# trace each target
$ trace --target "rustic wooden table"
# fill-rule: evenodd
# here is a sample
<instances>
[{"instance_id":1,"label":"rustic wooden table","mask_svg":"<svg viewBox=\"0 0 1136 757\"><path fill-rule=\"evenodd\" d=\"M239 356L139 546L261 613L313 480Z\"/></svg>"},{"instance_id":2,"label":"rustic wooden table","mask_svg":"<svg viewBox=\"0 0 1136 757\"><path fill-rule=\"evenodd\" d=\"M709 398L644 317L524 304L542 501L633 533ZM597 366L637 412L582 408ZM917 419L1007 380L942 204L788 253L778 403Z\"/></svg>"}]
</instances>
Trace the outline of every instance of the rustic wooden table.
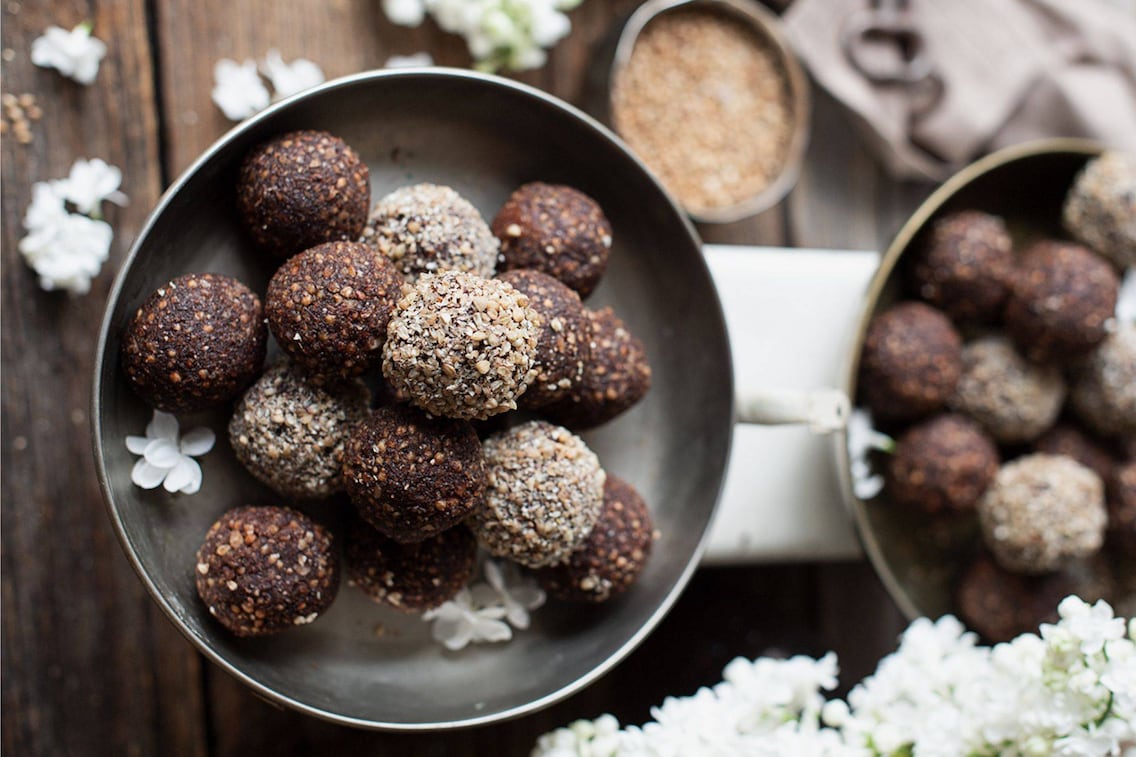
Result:
<instances>
[{"instance_id":1,"label":"rustic wooden table","mask_svg":"<svg viewBox=\"0 0 1136 757\"><path fill-rule=\"evenodd\" d=\"M526 754L539 733L572 720L611 711L628 723L644 722L653 703L719 680L722 666L736 655L839 652L846 682L860 679L891 648L904 623L866 563L763 565L701 570L675 609L645 644L605 678L565 702L515 722L453 734L407 736L354 731L281 710L262 702L200 656L151 602L115 540L97 486L89 436L89 393L97 330L114 273L161 191L230 125L210 100L213 63L220 58L259 58L275 46L287 60L307 56L332 77L381 66L390 55L428 50L441 65L469 65L463 42L428 24L412 31L391 26L375 0L246 0L118 0L114 2L5 0L2 8L3 92L33 94L44 112L26 145L6 133L3 148L2 455L2 746L7 755L227 755L332 753L334 749L389 755ZM887 179L854 136L841 108L817 93L811 146L801 182L785 204L738 225L700 228L705 241L847 248L880 248L930 188ZM75 158L97 156L122 168L130 206L108 212L116 234L110 260L86 297L42 292L16 249L33 181L64 176ZM542 69L517 78L580 104L593 48L638 0L589 0L572 13L573 31ZM110 48L94 86L83 87L30 63L30 42L52 23L68 29L87 18Z\"/></svg>"}]
</instances>

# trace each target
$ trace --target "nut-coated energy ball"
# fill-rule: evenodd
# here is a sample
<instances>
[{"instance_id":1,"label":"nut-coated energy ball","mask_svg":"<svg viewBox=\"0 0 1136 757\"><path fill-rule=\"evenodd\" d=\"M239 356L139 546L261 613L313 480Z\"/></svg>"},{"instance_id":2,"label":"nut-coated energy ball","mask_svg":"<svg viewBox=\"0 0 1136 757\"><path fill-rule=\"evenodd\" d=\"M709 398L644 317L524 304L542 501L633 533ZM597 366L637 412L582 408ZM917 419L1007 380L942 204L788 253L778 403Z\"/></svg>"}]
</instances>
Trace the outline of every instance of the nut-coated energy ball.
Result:
<instances>
[{"instance_id":1,"label":"nut-coated energy ball","mask_svg":"<svg viewBox=\"0 0 1136 757\"><path fill-rule=\"evenodd\" d=\"M889 460L885 479L888 492L901 505L932 513L972 510L997 473L1000 460L995 444L975 423L959 415L943 414L912 426L899 437L895 452Z\"/></svg>"},{"instance_id":2,"label":"nut-coated energy ball","mask_svg":"<svg viewBox=\"0 0 1136 757\"><path fill-rule=\"evenodd\" d=\"M1119 268L1136 266L1136 156L1111 150L1089 161L1077 177L1066 198L1063 213L1064 227L1082 243L1109 259Z\"/></svg>"},{"instance_id":3,"label":"nut-coated energy ball","mask_svg":"<svg viewBox=\"0 0 1136 757\"><path fill-rule=\"evenodd\" d=\"M1123 323L1089 355L1074 381L1071 394L1072 406L1078 417L1097 433L1113 437L1136 437L1136 323Z\"/></svg>"},{"instance_id":4,"label":"nut-coated energy ball","mask_svg":"<svg viewBox=\"0 0 1136 757\"><path fill-rule=\"evenodd\" d=\"M970 210L951 213L932 224L928 238L916 256L912 274L918 294L959 322L990 322L999 316L1007 295L1014 262L1011 238L1002 220L991 214Z\"/></svg>"}]
</instances>

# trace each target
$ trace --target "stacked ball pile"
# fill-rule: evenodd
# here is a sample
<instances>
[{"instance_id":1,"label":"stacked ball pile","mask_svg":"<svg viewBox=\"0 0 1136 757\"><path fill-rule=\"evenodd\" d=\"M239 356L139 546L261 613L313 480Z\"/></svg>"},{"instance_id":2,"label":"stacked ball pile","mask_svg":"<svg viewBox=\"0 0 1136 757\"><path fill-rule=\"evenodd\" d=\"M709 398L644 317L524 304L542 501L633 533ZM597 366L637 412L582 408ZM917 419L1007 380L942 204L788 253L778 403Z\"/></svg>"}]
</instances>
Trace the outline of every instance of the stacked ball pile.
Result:
<instances>
[{"instance_id":1,"label":"stacked ball pile","mask_svg":"<svg viewBox=\"0 0 1136 757\"><path fill-rule=\"evenodd\" d=\"M613 228L595 201L572 187L532 182L516 189L489 225L474 206L451 187L423 184L397 189L370 206L369 171L352 147L328 133L299 130L252 149L240 169L236 203L253 246L280 261L263 301L240 281L211 272L177 277L147 298L125 330L121 359L134 391L157 409L183 413L235 403L228 438L239 462L280 499L294 506L346 492L352 506L343 560L348 578L376 601L404 611L430 610L454 596L474 574L478 547L532 569L550 594L566 599L602 601L628 588L642 571L655 535L649 511L631 485L605 473L594 453L572 432L606 423L636 404L650 387L651 372L643 345L610 308L592 312L582 304L606 271ZM259 636L311 622L333 602L339 585L339 554L332 533L293 507L272 505L231 509L212 526L197 556L197 591L213 616L237 636ZM483 440L474 424L523 408ZM284 354L264 370L268 332Z\"/></svg>"},{"instance_id":2,"label":"stacked ball pile","mask_svg":"<svg viewBox=\"0 0 1136 757\"><path fill-rule=\"evenodd\" d=\"M916 509L936 517L977 517L983 544L975 561L959 579L956 608L971 626L997 642L1035 628L1066 594L1108 595L1114 571L1093 566L1112 565L1128 577L1122 593L1136 592L1136 509L1136 324L1115 319L1120 270L1136 263L1136 159L1113 152L1089 161L1066 194L1063 223L1071 239L1035 239L1016 246L1002 219L974 209L941 215L911 252L906 271L912 298L878 313L869 324L861 357L860 398L883 428L897 435L897 447L885 470L886 489L897 506ZM1107 544L1110 559L1094 559Z\"/></svg>"}]
</instances>

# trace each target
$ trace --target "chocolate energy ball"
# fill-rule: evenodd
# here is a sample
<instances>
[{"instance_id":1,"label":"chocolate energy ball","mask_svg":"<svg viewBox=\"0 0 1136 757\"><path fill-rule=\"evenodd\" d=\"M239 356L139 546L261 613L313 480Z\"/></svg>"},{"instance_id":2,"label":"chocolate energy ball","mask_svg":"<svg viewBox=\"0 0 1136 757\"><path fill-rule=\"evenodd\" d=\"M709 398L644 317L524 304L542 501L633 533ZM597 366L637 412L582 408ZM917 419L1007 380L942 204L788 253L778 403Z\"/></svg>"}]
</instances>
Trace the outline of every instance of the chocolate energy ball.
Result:
<instances>
[{"instance_id":1,"label":"chocolate energy ball","mask_svg":"<svg viewBox=\"0 0 1136 757\"><path fill-rule=\"evenodd\" d=\"M1090 556L1100 549L1107 521L1102 480L1088 468L1065 456L1035 453L1004 464L978 504L979 519L985 542L1001 566L1013 572L1037 574L1056 570L1072 559Z\"/></svg>"},{"instance_id":2,"label":"chocolate energy ball","mask_svg":"<svg viewBox=\"0 0 1136 757\"><path fill-rule=\"evenodd\" d=\"M1073 459L1092 470L1103 480L1107 480L1116 462L1113 453L1100 443L1070 423L1059 422L1037 439L1033 445L1034 451L1057 455L1064 455Z\"/></svg>"},{"instance_id":3,"label":"chocolate energy ball","mask_svg":"<svg viewBox=\"0 0 1136 757\"><path fill-rule=\"evenodd\" d=\"M158 288L141 305L122 334L121 363L128 382L137 394L152 407L171 413L193 412L222 404L232 399L253 381L262 369L266 353L267 334L260 299L237 279L215 273L183 275Z\"/></svg>"},{"instance_id":4,"label":"chocolate energy ball","mask_svg":"<svg viewBox=\"0 0 1136 757\"><path fill-rule=\"evenodd\" d=\"M339 562L330 532L297 510L275 506L243 506L229 510L211 526L197 555L195 576L198 593L212 615L233 634L242 637L266 636L313 621L333 603L339 587Z\"/></svg>"},{"instance_id":5,"label":"chocolate energy ball","mask_svg":"<svg viewBox=\"0 0 1136 757\"><path fill-rule=\"evenodd\" d=\"M488 484L483 503L473 511L468 522L482 546L495 556L507 558L531 568L541 568L565 559L586 539L599 517L603 506L605 474L596 456L581 440L566 429L541 421L531 421L486 439L483 449L488 477Z\"/></svg>"},{"instance_id":6,"label":"chocolate energy ball","mask_svg":"<svg viewBox=\"0 0 1136 757\"><path fill-rule=\"evenodd\" d=\"M950 214L935 222L925 243L916 256L912 276L919 295L944 311L955 320L966 322L989 322L998 319L1007 295L1014 262L1011 238L1001 218L983 212L968 210Z\"/></svg>"},{"instance_id":7,"label":"chocolate energy ball","mask_svg":"<svg viewBox=\"0 0 1136 757\"><path fill-rule=\"evenodd\" d=\"M1034 364L1026 360L1008 339L998 336L988 336L966 344L962 352L963 371L950 402L952 407L974 419L1000 443L1013 443L1030 441L1052 426L1060 412L1066 393L1066 386L1060 371L1055 367Z\"/></svg>"},{"instance_id":8,"label":"chocolate energy ball","mask_svg":"<svg viewBox=\"0 0 1136 757\"><path fill-rule=\"evenodd\" d=\"M306 250L290 258L273 274L266 296L266 310L270 329L281 347L315 383L332 383L360 375L380 363L388 322L404 282L390 262L366 245L350 242L329 242Z\"/></svg>"},{"instance_id":9,"label":"chocolate energy ball","mask_svg":"<svg viewBox=\"0 0 1136 757\"><path fill-rule=\"evenodd\" d=\"M542 272L530 270L515 270L503 273L497 278L508 283L528 297L531 308L541 316L543 323L538 340L536 356L537 376L519 401L521 406L529 409L539 408L564 397L581 382L585 368L591 358L591 322L578 294L554 278Z\"/></svg>"},{"instance_id":10,"label":"chocolate energy ball","mask_svg":"<svg viewBox=\"0 0 1136 757\"><path fill-rule=\"evenodd\" d=\"M529 299L504 281L480 278L463 272L449 272L437 275L422 275L415 286L406 288L389 323L383 361L383 374L398 396L437 416L481 420L517 407L517 401L537 375L535 364L542 319L529 305Z\"/></svg>"},{"instance_id":11,"label":"chocolate energy ball","mask_svg":"<svg viewBox=\"0 0 1136 757\"><path fill-rule=\"evenodd\" d=\"M943 414L922 422L910 428L899 437L895 452L889 460L885 480L888 492L899 504L931 513L972 510L997 473L1000 461L995 444L975 423L959 415Z\"/></svg>"},{"instance_id":12,"label":"chocolate energy ball","mask_svg":"<svg viewBox=\"0 0 1136 757\"><path fill-rule=\"evenodd\" d=\"M586 298L595 288L606 269L612 242L612 227L599 205L587 195L569 186L534 182L523 185L512 193L491 224L492 231L500 241L505 269L535 269L550 274Z\"/></svg>"},{"instance_id":13,"label":"chocolate energy ball","mask_svg":"<svg viewBox=\"0 0 1136 757\"><path fill-rule=\"evenodd\" d=\"M562 425L575 429L586 429L596 427L613 419L639 402L650 388L652 373L643 344L610 307L588 312L591 335L590 347L591 357L584 367L584 373L578 385L566 397L541 408L542 414Z\"/></svg>"},{"instance_id":14,"label":"chocolate energy ball","mask_svg":"<svg viewBox=\"0 0 1136 757\"><path fill-rule=\"evenodd\" d=\"M964 573L956 589L956 603L960 617L966 625L993 643L1008 641L1024 633L1037 633L1040 623L1055 623L1058 617L1057 607L1065 597L1077 592L1078 584L1070 575L1060 572L1037 576L1027 576L1007 571L987 554L981 554Z\"/></svg>"},{"instance_id":15,"label":"chocolate energy ball","mask_svg":"<svg viewBox=\"0 0 1136 757\"><path fill-rule=\"evenodd\" d=\"M345 570L350 584L359 587L374 601L404 612L420 612L437 607L455 596L472 578L476 567L477 541L467 527L460 526L446 530L420 542L403 544L388 538L358 518L354 518L347 532L345 551Z\"/></svg>"},{"instance_id":16,"label":"chocolate energy ball","mask_svg":"<svg viewBox=\"0 0 1136 757\"><path fill-rule=\"evenodd\" d=\"M638 578L646 564L655 536L654 527L648 508L640 495L629 483L609 474L603 486L603 507L598 520L588 536L564 561L541 569L535 574L544 591L559 599L569 601L602 602L627 590Z\"/></svg>"},{"instance_id":17,"label":"chocolate energy ball","mask_svg":"<svg viewBox=\"0 0 1136 757\"><path fill-rule=\"evenodd\" d=\"M1090 161L1078 175L1066 198L1063 213L1064 226L1076 239L1112 261L1118 267L1136 266L1136 156L1112 150Z\"/></svg>"},{"instance_id":18,"label":"chocolate energy ball","mask_svg":"<svg viewBox=\"0 0 1136 757\"><path fill-rule=\"evenodd\" d=\"M1013 281L1004 314L1004 323L1007 331L1025 355L1033 361L1064 361L1088 352L1106 337L1106 321L1112 318L1118 298L1119 282L1117 275L1108 262L1080 245L1056 241L1034 243L1023 255Z\"/></svg>"},{"instance_id":19,"label":"chocolate energy ball","mask_svg":"<svg viewBox=\"0 0 1136 757\"><path fill-rule=\"evenodd\" d=\"M323 131L302 130L285 134L258 146L249 153L241 166L237 188L238 209L245 226L256 245L263 250L279 257L286 257L324 242L354 240L362 233L370 203L369 169L356 152L341 139Z\"/></svg>"},{"instance_id":20,"label":"chocolate energy ball","mask_svg":"<svg viewBox=\"0 0 1136 757\"><path fill-rule=\"evenodd\" d=\"M1109 518L1109 535L1112 541L1124 552L1132 557L1136 557L1136 458L1123 464L1116 465L1108 478L1107 499Z\"/></svg>"},{"instance_id":21,"label":"chocolate energy ball","mask_svg":"<svg viewBox=\"0 0 1136 757\"><path fill-rule=\"evenodd\" d=\"M456 191L447 186L424 183L398 189L379 200L372 211L363 233L363 240L389 258L410 283L415 282L420 274L460 271L487 278L492 276L497 263L499 243L477 209Z\"/></svg>"},{"instance_id":22,"label":"chocolate energy ball","mask_svg":"<svg viewBox=\"0 0 1136 757\"><path fill-rule=\"evenodd\" d=\"M1078 373L1071 390L1071 404L1078 417L1094 430L1105 436L1126 437L1136 436L1136 323L1123 323L1091 353Z\"/></svg>"},{"instance_id":23,"label":"chocolate energy ball","mask_svg":"<svg viewBox=\"0 0 1136 757\"><path fill-rule=\"evenodd\" d=\"M323 499L342 490L341 464L346 441L354 425L367 415L371 396L365 385L358 381L343 385L330 392L309 382L286 361L281 361L267 370L245 393L238 403L228 426L229 440L237 458L253 476L279 494L289 499L306 500Z\"/></svg>"},{"instance_id":24,"label":"chocolate energy ball","mask_svg":"<svg viewBox=\"0 0 1136 757\"><path fill-rule=\"evenodd\" d=\"M343 475L348 495L363 519L388 537L403 544L422 541L455 525L467 516L480 501L486 485L486 473L479 439L469 422L428 416L417 409L402 404L377 409L371 417L356 425L348 441L343 460Z\"/></svg>"},{"instance_id":25,"label":"chocolate energy ball","mask_svg":"<svg viewBox=\"0 0 1136 757\"><path fill-rule=\"evenodd\" d=\"M868 326L861 355L859 384L862 398L877 420L887 423L909 421L928 415L942 408L954 390L962 371L962 340L949 319L935 308L919 302L902 302L874 316Z\"/></svg>"}]
</instances>

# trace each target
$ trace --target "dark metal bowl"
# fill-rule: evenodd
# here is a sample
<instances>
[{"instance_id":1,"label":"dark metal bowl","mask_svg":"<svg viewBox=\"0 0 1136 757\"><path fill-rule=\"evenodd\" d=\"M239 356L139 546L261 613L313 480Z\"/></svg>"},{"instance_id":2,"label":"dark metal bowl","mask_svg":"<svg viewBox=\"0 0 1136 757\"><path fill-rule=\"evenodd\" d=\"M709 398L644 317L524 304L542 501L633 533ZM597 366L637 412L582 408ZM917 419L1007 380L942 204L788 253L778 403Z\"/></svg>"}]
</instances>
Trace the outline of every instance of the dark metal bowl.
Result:
<instances>
[{"instance_id":1,"label":"dark metal bowl","mask_svg":"<svg viewBox=\"0 0 1136 757\"><path fill-rule=\"evenodd\" d=\"M732 432L732 379L728 343L720 306L692 227L639 161L608 130L575 109L537 90L494 77L453 69L366 73L338 80L294 97L239 125L208 150L166 193L148 220L113 286L99 342L93 394L93 439L102 489L121 544L150 593L181 632L211 660L267 699L343 724L379 729L424 730L483 724L536 710L570 694L602 675L640 642L671 606L698 563L718 495ZM273 270L272 262L254 253L242 233L235 209L235 178L243 154L263 139L297 128L323 129L342 136L370 166L373 198L410 183L428 181L452 185L490 218L512 190L530 179L572 184L597 199L613 223L614 241L610 270L589 306L612 305L644 341L654 368L654 387L639 407L585 437L608 470L632 482L650 503L661 535L646 571L634 590L604 606L583 609L551 602L534 615L534 625L504 645L487 645L452 654L430 640L428 625L417 618L386 611L346 585L332 608L314 624L269 639L237 640L213 621L195 593L193 558L210 524L226 509L240 504L278 501L239 466L225 440L225 410L181 418L184 427L206 424L218 432L218 446L203 458L204 488L192 497L140 490L129 481L133 458L123 446L126 435L142 433L151 412L127 387L118 360L121 330L145 296L170 278L188 272L217 271L238 277L262 293ZM318 519L336 523L344 502L303 508Z\"/></svg>"}]
</instances>

